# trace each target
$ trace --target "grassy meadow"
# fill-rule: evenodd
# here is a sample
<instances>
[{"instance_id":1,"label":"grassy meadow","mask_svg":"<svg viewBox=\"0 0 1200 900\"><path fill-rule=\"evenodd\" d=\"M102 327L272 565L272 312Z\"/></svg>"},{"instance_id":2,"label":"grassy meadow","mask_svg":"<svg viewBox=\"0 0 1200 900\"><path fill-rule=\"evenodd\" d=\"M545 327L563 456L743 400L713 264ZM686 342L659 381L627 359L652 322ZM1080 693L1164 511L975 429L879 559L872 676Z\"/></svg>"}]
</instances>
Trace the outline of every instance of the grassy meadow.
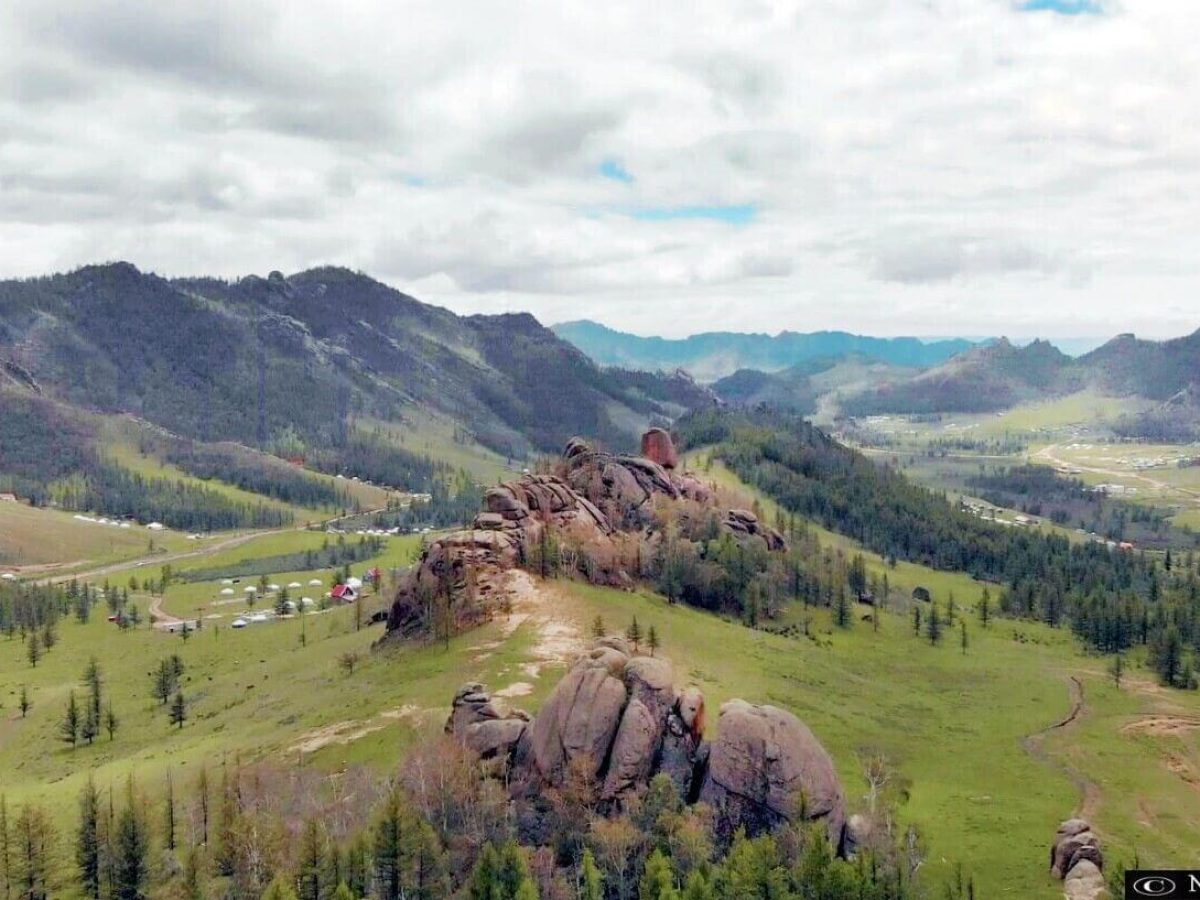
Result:
<instances>
[{"instance_id":1,"label":"grassy meadow","mask_svg":"<svg viewBox=\"0 0 1200 900\"><path fill-rule=\"evenodd\" d=\"M783 706L807 722L835 759L852 810L863 803L860 754L885 751L911 787L902 815L924 835L926 882L938 889L959 862L975 879L979 897L1058 898L1062 887L1046 875L1046 848L1058 822L1079 811L1092 818L1113 860L1139 855L1144 864L1200 865L1200 696L1157 688L1135 657L1119 690L1106 673L1105 660L1083 654L1066 630L996 618L984 629L972 608L984 586L966 576L864 555L869 573L888 577L894 596L876 628L860 606L849 629L835 628L826 610L786 610L785 622L808 618L810 637L774 634L674 604L646 591L626 592L563 581L542 585L536 606L437 646L399 645L373 651L381 626L355 628L353 608L338 608L234 630L226 624L246 607L243 596L219 606L220 577L172 583L162 601L165 612L192 616L201 605L220 614L187 640L148 628L120 632L98 607L87 624L63 620L58 645L33 669L21 641L0 639L0 788L11 806L36 800L55 817L61 886L70 895L70 845L78 794L87 777L119 789L131 775L150 796L159 793L169 771L184 795L205 766L214 780L222 763L266 761L335 777L359 765L382 777L401 764L408 747L439 732L457 686L476 679L519 698L512 702L535 712L567 664L562 635L582 640L597 615L618 632L636 615L643 630L654 624L680 682L700 685L713 712L732 696ZM230 571L321 547L333 535L286 529L173 561L177 573ZM102 667L105 694L121 722L115 737L72 749L57 736L70 690L83 700L82 672L92 656ZM968 627L965 653L957 621L938 646L913 633L907 599L916 585L926 587L941 604L953 593ZM152 667L172 652L183 657L188 720L176 729L151 691ZM769 522L776 508L719 464L694 453L689 462L734 505L758 504ZM419 537L390 537L381 553L352 567L402 568L419 550ZM328 584L328 569L270 572L271 582L306 584L314 576ZM159 573L152 559L143 566L126 565L106 575L114 584ZM820 529L812 529L829 552L859 553L853 542ZM22 685L34 701L26 719L16 707ZM338 662L349 652L362 660L351 675ZM152 598L138 590L134 599L144 611Z\"/></svg>"}]
</instances>

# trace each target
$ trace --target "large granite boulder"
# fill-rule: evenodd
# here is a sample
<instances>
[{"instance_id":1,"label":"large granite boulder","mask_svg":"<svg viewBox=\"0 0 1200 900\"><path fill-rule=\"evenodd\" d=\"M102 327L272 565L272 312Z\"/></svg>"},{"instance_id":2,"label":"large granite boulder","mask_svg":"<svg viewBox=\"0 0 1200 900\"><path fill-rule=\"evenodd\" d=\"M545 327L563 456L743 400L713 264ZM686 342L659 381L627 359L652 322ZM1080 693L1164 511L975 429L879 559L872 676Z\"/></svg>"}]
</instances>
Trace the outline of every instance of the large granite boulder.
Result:
<instances>
[{"instance_id":1,"label":"large granite boulder","mask_svg":"<svg viewBox=\"0 0 1200 900\"><path fill-rule=\"evenodd\" d=\"M559 784L570 769L596 778L607 759L608 752L621 720L628 694L622 675L628 657L613 647L596 646L571 669L555 688L531 726L529 734L528 758L543 781Z\"/></svg>"},{"instance_id":2,"label":"large granite boulder","mask_svg":"<svg viewBox=\"0 0 1200 900\"><path fill-rule=\"evenodd\" d=\"M800 817L825 823L830 842L840 849L845 819L843 791L831 758L810 730L791 713L770 705L753 705L741 700L731 700L720 708L718 735L711 748L705 780L699 796L716 810L718 837L727 841L739 826L752 835Z\"/></svg>"},{"instance_id":3,"label":"large granite boulder","mask_svg":"<svg viewBox=\"0 0 1200 900\"><path fill-rule=\"evenodd\" d=\"M624 665L623 678L629 698L613 741L609 766L601 794L602 799L612 799L638 785L648 782L653 764L658 758L669 714L676 702L672 666L667 660L636 656Z\"/></svg>"},{"instance_id":4,"label":"large granite boulder","mask_svg":"<svg viewBox=\"0 0 1200 900\"><path fill-rule=\"evenodd\" d=\"M670 434L662 428L654 427L643 434L641 441L641 456L653 461L664 469L669 471L677 468L679 460L677 452Z\"/></svg>"}]
</instances>

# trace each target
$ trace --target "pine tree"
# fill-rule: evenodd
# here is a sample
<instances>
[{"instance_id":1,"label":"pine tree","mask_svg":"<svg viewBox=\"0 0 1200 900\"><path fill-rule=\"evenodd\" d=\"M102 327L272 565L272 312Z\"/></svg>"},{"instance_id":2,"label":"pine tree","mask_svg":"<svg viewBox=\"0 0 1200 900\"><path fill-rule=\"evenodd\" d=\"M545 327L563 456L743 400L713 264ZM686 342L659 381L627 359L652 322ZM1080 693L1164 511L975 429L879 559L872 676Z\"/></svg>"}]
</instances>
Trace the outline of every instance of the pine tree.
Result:
<instances>
[{"instance_id":1,"label":"pine tree","mask_svg":"<svg viewBox=\"0 0 1200 900\"><path fill-rule=\"evenodd\" d=\"M679 895L674 886L674 874L670 862L660 849L656 848L647 859L639 888L639 900L679 900Z\"/></svg>"},{"instance_id":2,"label":"pine tree","mask_svg":"<svg viewBox=\"0 0 1200 900\"><path fill-rule=\"evenodd\" d=\"M100 851L99 830L100 800L93 781L90 777L80 797L80 822L76 839L76 860L80 885L85 895L94 900L99 900L101 893Z\"/></svg>"},{"instance_id":3,"label":"pine tree","mask_svg":"<svg viewBox=\"0 0 1200 900\"><path fill-rule=\"evenodd\" d=\"M12 885L12 853L7 801L6 795L0 794L0 890L0 894L5 900L9 897Z\"/></svg>"},{"instance_id":4,"label":"pine tree","mask_svg":"<svg viewBox=\"0 0 1200 900\"><path fill-rule=\"evenodd\" d=\"M167 850L172 851L176 850L176 835L177 831L176 814L173 785L173 779L169 770L167 774L164 802L164 843Z\"/></svg>"},{"instance_id":5,"label":"pine tree","mask_svg":"<svg viewBox=\"0 0 1200 900\"><path fill-rule=\"evenodd\" d=\"M712 886L700 871L695 871L689 877L682 895L682 900L716 900L716 895Z\"/></svg>"},{"instance_id":6,"label":"pine tree","mask_svg":"<svg viewBox=\"0 0 1200 900\"><path fill-rule=\"evenodd\" d=\"M1109 672L1113 678L1114 686L1120 690L1124 669L1124 661L1123 654L1117 652L1114 656L1109 668Z\"/></svg>"},{"instance_id":7,"label":"pine tree","mask_svg":"<svg viewBox=\"0 0 1200 900\"><path fill-rule=\"evenodd\" d=\"M171 724L177 725L181 730L186 720L187 714L186 703L182 691L177 691L170 708L169 717Z\"/></svg>"},{"instance_id":8,"label":"pine tree","mask_svg":"<svg viewBox=\"0 0 1200 900\"><path fill-rule=\"evenodd\" d=\"M650 650L650 655L653 657L660 646L659 636L655 627L653 624L648 628L647 643Z\"/></svg>"},{"instance_id":9,"label":"pine tree","mask_svg":"<svg viewBox=\"0 0 1200 900\"><path fill-rule=\"evenodd\" d=\"M919 636L921 632L922 617L921 613L921 609L919 605L913 605L913 628L914 636Z\"/></svg>"},{"instance_id":10,"label":"pine tree","mask_svg":"<svg viewBox=\"0 0 1200 900\"><path fill-rule=\"evenodd\" d=\"M49 900L48 882L54 839L54 830L46 813L40 808L26 804L17 818L13 831L14 855L11 881L16 888L16 894L19 900Z\"/></svg>"},{"instance_id":11,"label":"pine tree","mask_svg":"<svg viewBox=\"0 0 1200 900\"><path fill-rule=\"evenodd\" d=\"M148 879L148 859L149 841L146 826L139 812L132 781L128 783L126 805L119 816L114 847L114 873L115 889L114 900L145 900Z\"/></svg>"},{"instance_id":12,"label":"pine tree","mask_svg":"<svg viewBox=\"0 0 1200 900\"><path fill-rule=\"evenodd\" d=\"M927 636L931 644L936 646L940 641L942 634L942 621L939 615L936 603L931 605L926 627Z\"/></svg>"},{"instance_id":13,"label":"pine tree","mask_svg":"<svg viewBox=\"0 0 1200 900\"><path fill-rule=\"evenodd\" d=\"M987 588L984 588L979 603L979 615L982 626L987 629L989 623L991 612L991 602L990 593Z\"/></svg>"},{"instance_id":14,"label":"pine tree","mask_svg":"<svg viewBox=\"0 0 1200 900\"><path fill-rule=\"evenodd\" d=\"M42 650L42 646L38 635L36 631L30 633L27 648L27 659L29 660L31 667L35 668L43 655Z\"/></svg>"},{"instance_id":15,"label":"pine tree","mask_svg":"<svg viewBox=\"0 0 1200 900\"><path fill-rule=\"evenodd\" d=\"M325 841L321 828L316 819L310 819L306 822L301 838L297 868L297 900L322 900L322 876L326 858Z\"/></svg>"},{"instance_id":16,"label":"pine tree","mask_svg":"<svg viewBox=\"0 0 1200 900\"><path fill-rule=\"evenodd\" d=\"M634 646L635 653L642 638L642 631L635 615L626 631L625 636Z\"/></svg>"},{"instance_id":17,"label":"pine tree","mask_svg":"<svg viewBox=\"0 0 1200 900\"><path fill-rule=\"evenodd\" d=\"M837 626L841 628L849 628L852 624L852 609L845 589L843 588L838 593L837 600L834 607L833 614L834 621Z\"/></svg>"},{"instance_id":18,"label":"pine tree","mask_svg":"<svg viewBox=\"0 0 1200 900\"><path fill-rule=\"evenodd\" d=\"M70 743L73 749L77 744L81 725L79 712L74 691L70 691L67 710L63 720L60 725L60 738L66 742Z\"/></svg>"},{"instance_id":19,"label":"pine tree","mask_svg":"<svg viewBox=\"0 0 1200 900\"><path fill-rule=\"evenodd\" d=\"M375 889L378 900L400 900L404 886L403 881L403 848L405 837L406 816L400 792L394 789L384 803L373 830L373 846Z\"/></svg>"},{"instance_id":20,"label":"pine tree","mask_svg":"<svg viewBox=\"0 0 1200 900\"><path fill-rule=\"evenodd\" d=\"M968 634L966 620L960 618L961 646L963 655L967 655L968 645Z\"/></svg>"},{"instance_id":21,"label":"pine tree","mask_svg":"<svg viewBox=\"0 0 1200 900\"><path fill-rule=\"evenodd\" d=\"M22 685L20 690L19 701L19 708L22 719L26 718L27 714L32 707L32 701L26 685Z\"/></svg>"},{"instance_id":22,"label":"pine tree","mask_svg":"<svg viewBox=\"0 0 1200 900\"><path fill-rule=\"evenodd\" d=\"M115 739L115 733L119 725L119 720L113 710L110 702L105 709L103 722L105 730L107 731L110 742Z\"/></svg>"},{"instance_id":23,"label":"pine tree","mask_svg":"<svg viewBox=\"0 0 1200 900\"><path fill-rule=\"evenodd\" d=\"M603 877L597 865L593 854L590 848L585 848L581 864L580 877L580 887L579 894L580 900L604 900Z\"/></svg>"},{"instance_id":24,"label":"pine tree","mask_svg":"<svg viewBox=\"0 0 1200 900\"><path fill-rule=\"evenodd\" d=\"M604 621L601 615L597 614L592 623L591 630L592 637L596 639L603 638L606 634L606 630Z\"/></svg>"}]
</instances>

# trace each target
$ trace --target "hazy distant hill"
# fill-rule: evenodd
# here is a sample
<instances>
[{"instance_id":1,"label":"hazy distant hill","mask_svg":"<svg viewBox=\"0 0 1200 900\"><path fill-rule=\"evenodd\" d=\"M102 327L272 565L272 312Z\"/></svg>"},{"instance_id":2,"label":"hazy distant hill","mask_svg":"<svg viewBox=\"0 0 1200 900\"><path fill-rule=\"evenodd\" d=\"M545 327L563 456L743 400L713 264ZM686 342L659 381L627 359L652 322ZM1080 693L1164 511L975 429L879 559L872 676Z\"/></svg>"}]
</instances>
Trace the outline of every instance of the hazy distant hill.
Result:
<instances>
[{"instance_id":1,"label":"hazy distant hill","mask_svg":"<svg viewBox=\"0 0 1200 900\"><path fill-rule=\"evenodd\" d=\"M338 268L319 268L285 277L279 273L230 281L202 278L167 280L121 262L41 278L0 282L0 380L80 406L106 412L130 412L184 436L267 447L284 438L318 448L340 443L352 415L397 421L416 408L447 413L484 444L508 453L558 449L573 434L595 435L615 446L629 445L644 422L678 409L670 383L648 375L640 386L608 373L527 314L462 317L419 301L361 274Z\"/></svg>"},{"instance_id":2,"label":"hazy distant hill","mask_svg":"<svg viewBox=\"0 0 1200 900\"><path fill-rule=\"evenodd\" d=\"M1122 335L1080 358L1071 358L1043 340L1018 348L1003 338L990 346L976 348L937 367L903 380L881 383L843 401L842 410L849 415L940 412L990 412L1009 408L1023 402L1059 396L1088 388L1107 395L1140 397L1161 402L1163 408L1146 419L1147 429L1127 423L1129 433L1147 433L1150 421L1159 422L1152 429L1167 430L1182 418L1191 418L1196 406L1192 398L1200 381L1200 332L1186 337L1159 342Z\"/></svg>"},{"instance_id":3,"label":"hazy distant hill","mask_svg":"<svg viewBox=\"0 0 1200 900\"><path fill-rule=\"evenodd\" d=\"M782 332L776 335L723 332L704 333L681 339L642 337L617 331L591 321L583 320L551 326L555 333L575 345L600 365L649 370L685 369L700 381L714 381L742 369L771 372L822 359L833 359L854 355L871 358L894 365L923 368L937 365L975 346L974 342L962 338L926 342L912 337L878 338L829 331L810 333Z\"/></svg>"},{"instance_id":4,"label":"hazy distant hill","mask_svg":"<svg viewBox=\"0 0 1200 900\"><path fill-rule=\"evenodd\" d=\"M1038 340L1019 348L1003 338L993 344L972 349L940 366L900 381L887 381L842 401L842 411L852 415L947 412L989 412L1009 408L1025 401L1078 390L1083 384L1082 373L1072 359L1047 342Z\"/></svg>"}]
</instances>

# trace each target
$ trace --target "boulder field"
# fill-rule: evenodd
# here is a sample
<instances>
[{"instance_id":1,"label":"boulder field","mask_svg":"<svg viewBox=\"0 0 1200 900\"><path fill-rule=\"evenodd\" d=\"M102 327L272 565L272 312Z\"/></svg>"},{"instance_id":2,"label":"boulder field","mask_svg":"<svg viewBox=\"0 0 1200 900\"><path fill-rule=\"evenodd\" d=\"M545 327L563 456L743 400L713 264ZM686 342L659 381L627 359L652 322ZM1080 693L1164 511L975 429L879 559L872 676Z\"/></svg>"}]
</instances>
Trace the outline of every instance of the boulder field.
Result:
<instances>
[{"instance_id":1,"label":"boulder field","mask_svg":"<svg viewBox=\"0 0 1200 900\"><path fill-rule=\"evenodd\" d=\"M831 758L811 731L792 712L732 699L719 710L715 741L705 740L706 713L703 694L695 687L675 688L671 663L667 659L636 655L625 640L610 637L597 640L559 682L535 718L511 709L479 684L467 684L456 694L445 731L482 758L501 761L523 831L530 840L545 840L538 804L545 787L561 788L568 778L583 778L597 787L602 808L616 812L626 798L645 790L653 777L666 774L687 803L704 802L712 808L717 839L727 843L739 827L754 835L801 817L824 825L833 849L842 851L846 821L843 791Z\"/></svg>"},{"instance_id":2,"label":"boulder field","mask_svg":"<svg viewBox=\"0 0 1200 900\"><path fill-rule=\"evenodd\" d=\"M528 474L486 490L483 507L468 529L453 532L433 542L401 580L388 617L388 634L409 635L426 629L431 597L449 597L460 629L485 620L505 598L508 572L521 566L537 573L550 546L569 550L572 574L613 587L631 587L640 573L629 571L629 559L649 559L657 542L656 513L661 505L676 505L683 513L715 509L719 514L720 527L739 541L760 541L771 551L783 551L788 547L783 536L746 509L717 510L713 491L697 476L679 470L679 458L668 432L655 428L642 438L643 456L618 455L597 449L578 437L571 439L549 473Z\"/></svg>"}]
</instances>

